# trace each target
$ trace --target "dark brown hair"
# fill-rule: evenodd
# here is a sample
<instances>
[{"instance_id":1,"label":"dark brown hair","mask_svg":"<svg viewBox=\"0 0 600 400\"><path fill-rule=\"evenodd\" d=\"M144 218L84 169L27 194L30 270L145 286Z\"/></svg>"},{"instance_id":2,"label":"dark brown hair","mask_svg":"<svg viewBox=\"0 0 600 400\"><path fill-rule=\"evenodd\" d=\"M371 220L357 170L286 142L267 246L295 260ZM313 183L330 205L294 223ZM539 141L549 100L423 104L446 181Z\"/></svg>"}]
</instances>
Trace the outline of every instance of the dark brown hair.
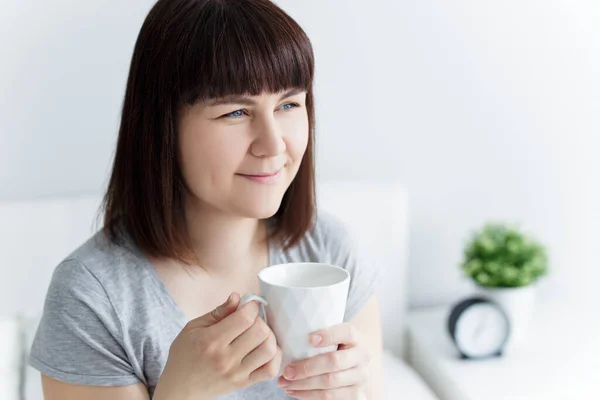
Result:
<instances>
[{"instance_id":1,"label":"dark brown hair","mask_svg":"<svg viewBox=\"0 0 600 400\"><path fill-rule=\"evenodd\" d=\"M158 0L142 25L133 53L123 105L118 139L111 176L104 199L104 230L113 242L119 242L122 229L148 255L174 258L189 263L196 261L189 244L183 201L185 188L178 161L177 119L182 108L203 100L235 94L259 95L264 92L274 93L292 88L307 90L306 105L309 123L308 145L298 172L284 196L280 207L273 219L275 228L271 236L277 238L287 247L296 244L312 225L315 212L314 153L314 108L313 91L314 61L311 43L303 30L290 16L269 0Z\"/></svg>"}]
</instances>

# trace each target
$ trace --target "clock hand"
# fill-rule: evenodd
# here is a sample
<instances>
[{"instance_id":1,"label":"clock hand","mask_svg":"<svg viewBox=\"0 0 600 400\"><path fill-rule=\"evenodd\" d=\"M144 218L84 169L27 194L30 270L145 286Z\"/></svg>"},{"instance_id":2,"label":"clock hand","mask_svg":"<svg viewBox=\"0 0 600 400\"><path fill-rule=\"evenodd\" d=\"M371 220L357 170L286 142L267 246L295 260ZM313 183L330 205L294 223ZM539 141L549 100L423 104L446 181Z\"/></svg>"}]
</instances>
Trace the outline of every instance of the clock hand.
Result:
<instances>
[{"instance_id":1,"label":"clock hand","mask_svg":"<svg viewBox=\"0 0 600 400\"><path fill-rule=\"evenodd\" d=\"M479 323L476 328L472 337L474 340L478 338L486 323L488 318L487 314Z\"/></svg>"}]
</instances>

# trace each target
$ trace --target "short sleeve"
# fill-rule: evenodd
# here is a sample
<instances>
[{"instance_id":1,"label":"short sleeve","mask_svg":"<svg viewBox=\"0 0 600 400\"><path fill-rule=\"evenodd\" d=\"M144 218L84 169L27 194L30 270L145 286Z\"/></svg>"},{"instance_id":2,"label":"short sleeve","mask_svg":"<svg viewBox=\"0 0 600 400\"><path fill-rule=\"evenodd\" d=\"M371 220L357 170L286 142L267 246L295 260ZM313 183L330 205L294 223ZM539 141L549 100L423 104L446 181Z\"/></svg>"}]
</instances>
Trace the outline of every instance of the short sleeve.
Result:
<instances>
[{"instance_id":1,"label":"short sleeve","mask_svg":"<svg viewBox=\"0 0 600 400\"><path fill-rule=\"evenodd\" d=\"M113 308L101 284L87 268L78 261L70 259L62 262L54 271L46 297L43 313L33 341L28 361L30 366L50 377L67 383L98 386L123 386L137 383L140 381L134 373L122 344L122 335L121 326Z\"/></svg>"},{"instance_id":2,"label":"short sleeve","mask_svg":"<svg viewBox=\"0 0 600 400\"><path fill-rule=\"evenodd\" d=\"M345 316L344 320L347 322L354 318L364 306L370 298L374 295L379 284L380 274L377 267L368 263L364 250L351 231L341 220L329 214L324 213L320 213L318 218L319 234L323 236L322 240L325 246L325 251L328 255L329 260L332 264L345 268L350 274L351 278Z\"/></svg>"}]
</instances>

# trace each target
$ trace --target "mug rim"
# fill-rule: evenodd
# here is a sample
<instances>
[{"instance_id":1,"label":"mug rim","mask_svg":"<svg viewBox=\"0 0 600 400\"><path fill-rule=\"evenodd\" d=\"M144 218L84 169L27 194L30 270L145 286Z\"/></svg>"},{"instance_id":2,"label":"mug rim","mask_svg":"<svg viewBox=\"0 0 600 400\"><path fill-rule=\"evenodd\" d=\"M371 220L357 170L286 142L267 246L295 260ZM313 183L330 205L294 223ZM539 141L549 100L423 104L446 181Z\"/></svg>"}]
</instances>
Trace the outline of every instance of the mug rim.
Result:
<instances>
[{"instance_id":1,"label":"mug rim","mask_svg":"<svg viewBox=\"0 0 600 400\"><path fill-rule=\"evenodd\" d=\"M303 290L313 290L327 288L343 284L350 280L350 273L345 269L341 267L334 265L326 263L318 262L292 262L288 263L282 263L273 265L262 269L258 274L259 280L265 284L275 287L288 289ZM273 268L282 268L291 266L292 265L310 265L315 266L319 265L338 270L344 272L344 279L340 280L340 281L330 285L314 286L288 286L269 282L264 279L263 275Z\"/></svg>"}]
</instances>

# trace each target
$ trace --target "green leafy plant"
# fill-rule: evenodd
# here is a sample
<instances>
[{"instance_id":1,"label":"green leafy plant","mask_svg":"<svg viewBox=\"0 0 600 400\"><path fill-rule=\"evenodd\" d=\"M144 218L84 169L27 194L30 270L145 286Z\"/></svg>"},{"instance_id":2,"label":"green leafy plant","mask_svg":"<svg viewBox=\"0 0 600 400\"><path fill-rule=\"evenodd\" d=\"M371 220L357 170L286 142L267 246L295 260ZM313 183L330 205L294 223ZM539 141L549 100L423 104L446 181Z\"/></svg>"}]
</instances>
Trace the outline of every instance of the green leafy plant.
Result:
<instances>
[{"instance_id":1,"label":"green leafy plant","mask_svg":"<svg viewBox=\"0 0 600 400\"><path fill-rule=\"evenodd\" d=\"M520 287L530 285L546 274L548 270L548 262L546 250L544 246L515 227L500 223L487 223L480 230L475 232L469 241L464 251L464 258L461 269L479 285L489 287Z\"/></svg>"}]
</instances>

